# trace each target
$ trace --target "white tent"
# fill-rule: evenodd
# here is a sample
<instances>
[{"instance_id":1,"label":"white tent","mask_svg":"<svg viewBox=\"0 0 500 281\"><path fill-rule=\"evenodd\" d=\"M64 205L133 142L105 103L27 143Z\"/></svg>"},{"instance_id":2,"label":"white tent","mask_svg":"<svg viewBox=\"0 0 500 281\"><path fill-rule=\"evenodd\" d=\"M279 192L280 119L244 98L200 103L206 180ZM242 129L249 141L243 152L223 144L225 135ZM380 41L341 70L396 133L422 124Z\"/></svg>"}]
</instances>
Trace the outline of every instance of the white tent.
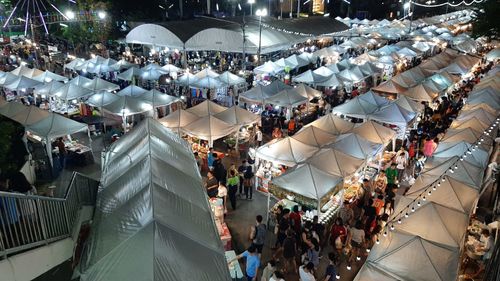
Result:
<instances>
[{"instance_id":1,"label":"white tent","mask_svg":"<svg viewBox=\"0 0 500 281\"><path fill-rule=\"evenodd\" d=\"M154 108L162 106L166 106L171 104L174 103L179 102L182 100L180 98L163 93L155 89L146 92L138 96L138 98L146 102L151 104Z\"/></svg>"},{"instance_id":2,"label":"white tent","mask_svg":"<svg viewBox=\"0 0 500 281\"><path fill-rule=\"evenodd\" d=\"M336 140L336 135L330 133L318 128L314 126L308 126L303 128L291 137L296 140L311 146L314 146L319 148L331 143Z\"/></svg>"},{"instance_id":3,"label":"white tent","mask_svg":"<svg viewBox=\"0 0 500 281\"><path fill-rule=\"evenodd\" d=\"M61 87L50 93L48 94L54 97L58 98L67 102L68 101L85 97L92 95L93 93L92 91L86 88L81 87L70 83L66 83Z\"/></svg>"},{"instance_id":4,"label":"white tent","mask_svg":"<svg viewBox=\"0 0 500 281\"><path fill-rule=\"evenodd\" d=\"M402 93L406 91L406 88L398 84L391 79L391 80L386 81L377 86L371 89L374 91L378 92L394 94L398 94Z\"/></svg>"},{"instance_id":5,"label":"white tent","mask_svg":"<svg viewBox=\"0 0 500 281\"><path fill-rule=\"evenodd\" d=\"M214 78L210 76L205 77L192 82L189 87L198 88L217 89L226 87L229 85L224 82L220 81L218 78Z\"/></svg>"},{"instance_id":6,"label":"white tent","mask_svg":"<svg viewBox=\"0 0 500 281\"><path fill-rule=\"evenodd\" d=\"M478 108L472 111L462 111L458 116L456 120L461 121L463 121L471 119L471 118L475 118L483 123L487 125L491 125L496 119L498 115L499 114L493 114L483 109Z\"/></svg>"},{"instance_id":7,"label":"white tent","mask_svg":"<svg viewBox=\"0 0 500 281\"><path fill-rule=\"evenodd\" d=\"M196 115L200 117L203 117L219 113L226 110L227 108L223 106L217 104L209 100L206 100L201 103L197 105L186 110L187 111Z\"/></svg>"},{"instance_id":8,"label":"white tent","mask_svg":"<svg viewBox=\"0 0 500 281\"><path fill-rule=\"evenodd\" d=\"M180 78L179 76L175 82L175 83L183 85L188 86L192 83L197 80L197 79L195 75L188 72L185 72Z\"/></svg>"},{"instance_id":9,"label":"white tent","mask_svg":"<svg viewBox=\"0 0 500 281\"><path fill-rule=\"evenodd\" d=\"M116 100L102 107L113 114L120 116L123 118L127 116L136 114L141 113L152 110L153 107L148 103L137 98L132 97L128 96L119 96Z\"/></svg>"},{"instance_id":10,"label":"white tent","mask_svg":"<svg viewBox=\"0 0 500 281\"><path fill-rule=\"evenodd\" d=\"M306 66L309 64L309 60L307 60L295 54L294 54L285 59L285 61L288 63L294 65L294 68Z\"/></svg>"},{"instance_id":11,"label":"white tent","mask_svg":"<svg viewBox=\"0 0 500 281\"><path fill-rule=\"evenodd\" d=\"M285 58L281 58L273 62L275 63L275 64L284 69L290 68L288 69L293 69L297 67L297 65L292 62L285 60Z\"/></svg>"},{"instance_id":12,"label":"white tent","mask_svg":"<svg viewBox=\"0 0 500 281\"><path fill-rule=\"evenodd\" d=\"M355 68L345 69L339 73L338 72L338 77L345 81L353 83L359 82L363 80L364 80L365 76L358 67L353 67Z\"/></svg>"},{"instance_id":13,"label":"white tent","mask_svg":"<svg viewBox=\"0 0 500 281\"><path fill-rule=\"evenodd\" d=\"M228 85L237 85L246 83L245 79L232 73L228 71L227 71L218 76L219 80Z\"/></svg>"},{"instance_id":14,"label":"white tent","mask_svg":"<svg viewBox=\"0 0 500 281\"><path fill-rule=\"evenodd\" d=\"M482 109L492 114L496 114L497 111L487 103L480 103L478 104L473 105L469 104L465 104L462 108L462 110L463 112L468 111L472 111L478 109Z\"/></svg>"},{"instance_id":15,"label":"white tent","mask_svg":"<svg viewBox=\"0 0 500 281\"><path fill-rule=\"evenodd\" d=\"M137 65L132 63L131 63L125 60L125 59L121 59L112 65L111 66L114 70L118 71L124 69L128 69Z\"/></svg>"},{"instance_id":16,"label":"white tent","mask_svg":"<svg viewBox=\"0 0 500 281\"><path fill-rule=\"evenodd\" d=\"M56 90L64 85L62 82L59 82L54 80L45 84L39 85L34 88L34 93L38 95L47 95L52 92L55 92Z\"/></svg>"},{"instance_id":17,"label":"white tent","mask_svg":"<svg viewBox=\"0 0 500 281\"><path fill-rule=\"evenodd\" d=\"M332 110L333 113L341 114L346 116L363 119L367 118L368 115L377 111L380 107L376 105L361 99L358 96L344 103L334 107Z\"/></svg>"},{"instance_id":18,"label":"white tent","mask_svg":"<svg viewBox=\"0 0 500 281\"><path fill-rule=\"evenodd\" d=\"M278 65L271 61L269 61L255 68L254 71L257 74L267 74L274 75L284 70L284 67L282 67Z\"/></svg>"},{"instance_id":19,"label":"white tent","mask_svg":"<svg viewBox=\"0 0 500 281\"><path fill-rule=\"evenodd\" d=\"M361 166L365 163L365 159L356 158L336 149L328 148L324 148L317 153L313 156L309 158L306 162L327 173L343 177L347 177L352 176L355 172L359 170Z\"/></svg>"},{"instance_id":20,"label":"white tent","mask_svg":"<svg viewBox=\"0 0 500 281\"><path fill-rule=\"evenodd\" d=\"M434 190L432 188L428 188L432 183L439 179L439 177L423 174L417 178L415 182L406 193L405 196L410 199L416 199L420 197L423 192L427 201L433 202L468 215L474 210L475 204L479 196L479 191L474 187L458 181L448 176L445 177L445 182L441 182L439 187ZM426 190L431 191L431 195L424 193Z\"/></svg>"},{"instance_id":21,"label":"white tent","mask_svg":"<svg viewBox=\"0 0 500 281\"><path fill-rule=\"evenodd\" d=\"M277 105L283 107L290 108L295 107L308 102L308 98L303 96L299 93L293 89L289 89L291 90L284 90L278 93L277 94L265 99L265 102L269 104Z\"/></svg>"},{"instance_id":22,"label":"white tent","mask_svg":"<svg viewBox=\"0 0 500 281\"><path fill-rule=\"evenodd\" d=\"M371 251L364 266L373 266L371 270L361 270L354 280L356 281L367 280L403 280L426 281L442 281L455 280L458 274L459 252L457 248L451 248L428 241L416 235L406 234L397 231L393 231L380 240L380 244L374 246ZM367 276L363 276L360 274L371 274Z\"/></svg>"},{"instance_id":23,"label":"white tent","mask_svg":"<svg viewBox=\"0 0 500 281\"><path fill-rule=\"evenodd\" d=\"M99 191L93 225L82 267L82 281L95 281L99 280L118 281L122 280L151 281L169 280L230 281L230 276L221 241L218 235L213 218L196 164L191 151L184 141L167 130L158 123L148 118L129 133L111 146L106 154L102 179L102 187Z\"/></svg>"},{"instance_id":24,"label":"white tent","mask_svg":"<svg viewBox=\"0 0 500 281\"><path fill-rule=\"evenodd\" d=\"M229 124L238 125L246 125L256 123L260 121L260 116L244 109L238 106L233 106L223 111L215 114L214 115L215 117Z\"/></svg>"},{"instance_id":25,"label":"white tent","mask_svg":"<svg viewBox=\"0 0 500 281\"><path fill-rule=\"evenodd\" d=\"M334 135L338 135L346 133L350 131L354 127L354 123L352 123L336 116L333 114L328 114L304 126L313 126Z\"/></svg>"},{"instance_id":26,"label":"white tent","mask_svg":"<svg viewBox=\"0 0 500 281\"><path fill-rule=\"evenodd\" d=\"M226 136L231 134L235 132L239 129L239 126L227 123L217 118L212 115L208 115L193 122L181 128L182 131L189 135L194 136L198 138L203 139L208 141L210 146L212 146L214 141L218 139Z\"/></svg>"},{"instance_id":27,"label":"white tent","mask_svg":"<svg viewBox=\"0 0 500 281\"><path fill-rule=\"evenodd\" d=\"M376 143L384 145L388 144L396 135L396 132L393 130L377 123L370 120L358 125L352 129L352 133L356 134L369 141L373 143Z\"/></svg>"},{"instance_id":28,"label":"white tent","mask_svg":"<svg viewBox=\"0 0 500 281\"><path fill-rule=\"evenodd\" d=\"M413 100L420 101L424 101L431 102L436 98L438 97L438 92L433 91L431 88L429 88L423 84L418 84L418 85L411 88L400 94L406 96Z\"/></svg>"},{"instance_id":29,"label":"white tent","mask_svg":"<svg viewBox=\"0 0 500 281\"><path fill-rule=\"evenodd\" d=\"M387 105L376 112L369 115L369 119L375 120L383 123L406 127L414 118L417 115L413 112L407 110L395 103L390 103L392 104Z\"/></svg>"},{"instance_id":30,"label":"white tent","mask_svg":"<svg viewBox=\"0 0 500 281\"><path fill-rule=\"evenodd\" d=\"M87 99L86 103L92 106L97 107L101 107L105 105L109 104L118 99L118 96L109 92L103 91L98 93L94 94Z\"/></svg>"},{"instance_id":31,"label":"white tent","mask_svg":"<svg viewBox=\"0 0 500 281\"><path fill-rule=\"evenodd\" d=\"M0 86L4 86L10 84L20 78L18 77L20 76L15 75L11 73L7 72L8 73L3 73L3 74L0 78Z\"/></svg>"},{"instance_id":32,"label":"white tent","mask_svg":"<svg viewBox=\"0 0 500 281\"><path fill-rule=\"evenodd\" d=\"M483 135L483 131L479 132L470 128L463 128L461 129L448 129L445 135L441 141L441 143L445 142L450 143L455 143L459 142L464 141L468 143L476 143L481 137L482 143L478 146L487 150L491 147L493 142L492 138Z\"/></svg>"},{"instance_id":33,"label":"white tent","mask_svg":"<svg viewBox=\"0 0 500 281\"><path fill-rule=\"evenodd\" d=\"M406 47L404 47L396 52L399 56L404 57L412 58L417 56L417 53L414 51Z\"/></svg>"},{"instance_id":34,"label":"white tent","mask_svg":"<svg viewBox=\"0 0 500 281\"><path fill-rule=\"evenodd\" d=\"M42 120L49 117L52 113L32 105L30 106L24 106L23 104L15 102L10 102L1 108L0 113L1 114L17 122L26 127L41 121Z\"/></svg>"},{"instance_id":35,"label":"white tent","mask_svg":"<svg viewBox=\"0 0 500 281\"><path fill-rule=\"evenodd\" d=\"M214 78L218 78L219 76L219 74L213 70L209 68L206 68L196 73L195 76L198 79L202 79L207 77Z\"/></svg>"},{"instance_id":36,"label":"white tent","mask_svg":"<svg viewBox=\"0 0 500 281\"><path fill-rule=\"evenodd\" d=\"M480 104L482 103L486 103L490 106L496 109L500 109L500 102L498 96L495 94L491 94L487 92L486 93L478 94L470 96L468 100L467 99L467 104L474 105Z\"/></svg>"},{"instance_id":37,"label":"white tent","mask_svg":"<svg viewBox=\"0 0 500 281\"><path fill-rule=\"evenodd\" d=\"M200 117L194 114L189 112L182 109L179 109L174 112L173 112L166 116L158 120L162 125L175 131L178 133L180 132L180 128L184 127L193 122L199 119Z\"/></svg>"},{"instance_id":38,"label":"white tent","mask_svg":"<svg viewBox=\"0 0 500 281\"><path fill-rule=\"evenodd\" d=\"M320 74L317 73L311 70L307 70L307 71L300 74L292 78L294 82L311 84L314 85L327 81L332 74L331 74L327 76Z\"/></svg>"},{"instance_id":39,"label":"white tent","mask_svg":"<svg viewBox=\"0 0 500 281\"><path fill-rule=\"evenodd\" d=\"M283 139L276 139L269 142L263 145L257 149L256 154L258 158L270 161L287 166L292 167L299 163L304 161L310 157L316 152L318 151L318 148L301 142L293 138L288 137Z\"/></svg>"},{"instance_id":40,"label":"white tent","mask_svg":"<svg viewBox=\"0 0 500 281\"><path fill-rule=\"evenodd\" d=\"M132 85L130 85L116 93L119 96L125 96L138 97L148 91L138 86Z\"/></svg>"},{"instance_id":41,"label":"white tent","mask_svg":"<svg viewBox=\"0 0 500 281\"><path fill-rule=\"evenodd\" d=\"M76 76L75 78L71 79L68 83L72 84L77 86L84 87L85 84L87 84L91 83L92 80L83 76Z\"/></svg>"},{"instance_id":42,"label":"white tent","mask_svg":"<svg viewBox=\"0 0 500 281\"><path fill-rule=\"evenodd\" d=\"M432 201L420 202L420 208L412 199L404 197L400 197L394 209L395 213L402 212L411 216L406 219L402 219L400 224L398 220L397 229L398 232L406 233L418 236L431 242L452 248L461 248L463 240L468 224L469 217L466 213L444 206ZM415 209L408 209L407 206ZM422 227L425 222L426 227Z\"/></svg>"},{"instance_id":43,"label":"white tent","mask_svg":"<svg viewBox=\"0 0 500 281\"><path fill-rule=\"evenodd\" d=\"M102 79L98 77L95 77L91 82L87 83L86 83L82 86L94 92L103 91L108 91L110 92L115 90L119 90L120 88L119 86L115 84Z\"/></svg>"},{"instance_id":44,"label":"white tent","mask_svg":"<svg viewBox=\"0 0 500 281\"><path fill-rule=\"evenodd\" d=\"M158 80L160 76L167 74L169 73L158 65L153 63L141 68L142 72L141 79L148 80Z\"/></svg>"},{"instance_id":45,"label":"white tent","mask_svg":"<svg viewBox=\"0 0 500 281\"><path fill-rule=\"evenodd\" d=\"M378 67L374 64L370 62L366 62L366 63L359 65L359 68L363 74L363 75L368 76L379 74L381 74L383 71L384 70Z\"/></svg>"},{"instance_id":46,"label":"white tent","mask_svg":"<svg viewBox=\"0 0 500 281\"><path fill-rule=\"evenodd\" d=\"M483 132L491 125L489 124L485 123L477 118L476 117L472 117L468 119L455 120L451 123L450 128L453 129L457 129L470 128L478 132Z\"/></svg>"},{"instance_id":47,"label":"white tent","mask_svg":"<svg viewBox=\"0 0 500 281\"><path fill-rule=\"evenodd\" d=\"M382 145L377 143L371 142L365 139L361 136L357 134L353 133L349 133L338 136L334 143L330 146L335 149L343 152L349 155L359 159L367 159L372 157L376 155L383 147Z\"/></svg>"},{"instance_id":48,"label":"white tent","mask_svg":"<svg viewBox=\"0 0 500 281\"><path fill-rule=\"evenodd\" d=\"M272 180L272 183L284 189L311 199L317 200L319 206L319 201L326 195L338 184L342 182L343 178L337 175L329 174L309 164L301 164Z\"/></svg>"},{"instance_id":49,"label":"white tent","mask_svg":"<svg viewBox=\"0 0 500 281\"><path fill-rule=\"evenodd\" d=\"M75 58L75 59L68 63L64 65L64 67L65 69L76 70L76 67L78 67L84 63L86 61L82 58Z\"/></svg>"},{"instance_id":50,"label":"white tent","mask_svg":"<svg viewBox=\"0 0 500 281\"><path fill-rule=\"evenodd\" d=\"M241 94L239 97L240 100L256 103L265 103L265 99L269 98L275 95L281 91L288 89L292 89L292 87L283 83L282 81L277 80L266 86L259 84L251 89Z\"/></svg>"},{"instance_id":51,"label":"white tent","mask_svg":"<svg viewBox=\"0 0 500 281\"><path fill-rule=\"evenodd\" d=\"M488 61L494 61L500 58L500 48L496 48L487 53L485 56Z\"/></svg>"},{"instance_id":52,"label":"white tent","mask_svg":"<svg viewBox=\"0 0 500 281\"><path fill-rule=\"evenodd\" d=\"M127 81L131 81L135 78L133 77L141 77L143 73L144 72L140 69L135 67L132 67L127 70L117 75L117 78L123 80Z\"/></svg>"},{"instance_id":53,"label":"white tent","mask_svg":"<svg viewBox=\"0 0 500 281\"><path fill-rule=\"evenodd\" d=\"M11 90L22 91L27 90L25 89L30 89L34 88L42 83L36 80L34 80L25 76L20 76L20 77L8 84L5 84L4 87Z\"/></svg>"},{"instance_id":54,"label":"white tent","mask_svg":"<svg viewBox=\"0 0 500 281\"><path fill-rule=\"evenodd\" d=\"M69 80L68 78L54 73L47 70L46 71L39 75L32 77L32 79L42 82L46 83L56 80L54 81L66 82Z\"/></svg>"},{"instance_id":55,"label":"white tent","mask_svg":"<svg viewBox=\"0 0 500 281\"><path fill-rule=\"evenodd\" d=\"M23 76L28 78L32 78L39 75L43 74L44 72L38 69L34 68L33 69L23 65L20 66L10 72L12 74L19 76Z\"/></svg>"},{"instance_id":56,"label":"white tent","mask_svg":"<svg viewBox=\"0 0 500 281\"><path fill-rule=\"evenodd\" d=\"M425 174L433 176L440 176L445 173L449 176L461 182L474 187L478 189L482 186L483 181L484 169L476 166L465 161L459 161L459 156L455 156L450 158L446 159L433 158L426 161L425 167L426 171Z\"/></svg>"},{"instance_id":57,"label":"white tent","mask_svg":"<svg viewBox=\"0 0 500 281\"><path fill-rule=\"evenodd\" d=\"M161 67L161 68L168 72L169 73L178 73L181 69L171 64L167 64Z\"/></svg>"},{"instance_id":58,"label":"white tent","mask_svg":"<svg viewBox=\"0 0 500 281\"><path fill-rule=\"evenodd\" d=\"M333 74L335 74L334 70L331 69L327 67L323 66L321 66L313 71L313 73L318 74L323 76L328 77Z\"/></svg>"},{"instance_id":59,"label":"white tent","mask_svg":"<svg viewBox=\"0 0 500 281\"><path fill-rule=\"evenodd\" d=\"M409 111L419 113L419 112L423 112L424 106L422 103L415 101L404 95L399 96L394 102L400 106L401 107Z\"/></svg>"}]
</instances>

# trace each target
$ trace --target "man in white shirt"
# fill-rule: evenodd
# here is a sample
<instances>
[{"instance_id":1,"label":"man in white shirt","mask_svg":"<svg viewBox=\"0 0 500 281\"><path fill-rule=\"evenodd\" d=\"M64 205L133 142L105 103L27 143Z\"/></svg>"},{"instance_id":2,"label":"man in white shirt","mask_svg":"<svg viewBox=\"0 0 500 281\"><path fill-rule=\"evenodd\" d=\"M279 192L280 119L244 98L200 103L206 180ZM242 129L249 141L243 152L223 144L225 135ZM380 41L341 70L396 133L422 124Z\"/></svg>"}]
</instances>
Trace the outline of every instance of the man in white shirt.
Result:
<instances>
[{"instance_id":1,"label":"man in white shirt","mask_svg":"<svg viewBox=\"0 0 500 281\"><path fill-rule=\"evenodd\" d=\"M314 269L314 265L312 262L308 262L307 264L302 266L299 268L299 272L300 280L303 281L316 281L316 280L313 274Z\"/></svg>"},{"instance_id":2,"label":"man in white shirt","mask_svg":"<svg viewBox=\"0 0 500 281\"><path fill-rule=\"evenodd\" d=\"M260 147L262 144L263 138L263 134L261 130L261 129L260 125L259 127L255 127L257 128L256 135L257 146Z\"/></svg>"}]
</instances>

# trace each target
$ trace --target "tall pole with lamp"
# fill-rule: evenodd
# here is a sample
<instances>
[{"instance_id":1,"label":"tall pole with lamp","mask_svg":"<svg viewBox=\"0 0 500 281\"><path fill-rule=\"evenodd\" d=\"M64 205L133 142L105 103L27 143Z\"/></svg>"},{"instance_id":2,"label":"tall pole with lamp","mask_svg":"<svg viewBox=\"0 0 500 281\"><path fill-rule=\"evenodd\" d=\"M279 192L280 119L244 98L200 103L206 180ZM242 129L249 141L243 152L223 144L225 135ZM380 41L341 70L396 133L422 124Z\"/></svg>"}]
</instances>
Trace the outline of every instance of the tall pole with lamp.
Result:
<instances>
[{"instance_id":1,"label":"tall pole with lamp","mask_svg":"<svg viewBox=\"0 0 500 281\"><path fill-rule=\"evenodd\" d=\"M250 5L250 16L254 15L253 14L253 5L255 2L255 0L248 0L248 4Z\"/></svg>"},{"instance_id":2,"label":"tall pole with lamp","mask_svg":"<svg viewBox=\"0 0 500 281\"><path fill-rule=\"evenodd\" d=\"M262 17L268 16L267 15L267 9L265 8L261 9L256 10L256 14L259 18L259 40L257 56L257 61L258 65L260 65L261 55L261 46L262 28Z\"/></svg>"}]
</instances>

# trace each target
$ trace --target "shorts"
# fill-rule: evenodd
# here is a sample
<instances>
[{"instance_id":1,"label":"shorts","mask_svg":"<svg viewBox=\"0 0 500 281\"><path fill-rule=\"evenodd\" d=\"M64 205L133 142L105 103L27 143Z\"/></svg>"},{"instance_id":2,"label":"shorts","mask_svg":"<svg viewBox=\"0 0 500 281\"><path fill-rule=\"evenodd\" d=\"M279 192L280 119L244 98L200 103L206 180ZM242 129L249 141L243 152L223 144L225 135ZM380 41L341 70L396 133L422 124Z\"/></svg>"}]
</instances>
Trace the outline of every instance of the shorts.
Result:
<instances>
[{"instance_id":1,"label":"shorts","mask_svg":"<svg viewBox=\"0 0 500 281\"><path fill-rule=\"evenodd\" d=\"M256 244L252 242L252 246L254 246L259 254L261 254L263 249L264 244Z\"/></svg>"},{"instance_id":2,"label":"shorts","mask_svg":"<svg viewBox=\"0 0 500 281\"><path fill-rule=\"evenodd\" d=\"M358 248L362 248L362 244L352 240L351 239L351 243L352 247Z\"/></svg>"}]
</instances>

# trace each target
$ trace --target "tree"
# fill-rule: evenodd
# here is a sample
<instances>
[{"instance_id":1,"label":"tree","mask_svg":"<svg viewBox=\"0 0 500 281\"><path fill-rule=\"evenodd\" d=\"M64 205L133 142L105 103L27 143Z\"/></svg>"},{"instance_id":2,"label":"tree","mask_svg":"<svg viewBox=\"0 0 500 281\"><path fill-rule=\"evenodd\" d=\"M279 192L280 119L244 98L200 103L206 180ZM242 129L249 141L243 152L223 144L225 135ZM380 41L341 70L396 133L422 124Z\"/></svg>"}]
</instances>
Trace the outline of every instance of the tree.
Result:
<instances>
[{"instance_id":1,"label":"tree","mask_svg":"<svg viewBox=\"0 0 500 281\"><path fill-rule=\"evenodd\" d=\"M102 43L109 39L112 28L109 12L111 5L107 2L92 0L77 0L77 6L80 12L82 11L88 13L91 11L97 12L97 15L88 14L85 18L86 20L77 21L73 22L69 22L68 27L64 28L63 35L65 37L74 44L83 44L88 46L93 43ZM100 19L99 13L104 13L105 17Z\"/></svg>"},{"instance_id":2,"label":"tree","mask_svg":"<svg viewBox=\"0 0 500 281\"><path fill-rule=\"evenodd\" d=\"M491 37L499 37L500 19L500 5L499 1L495 0L487 0L479 4L478 14L473 24L473 36L476 37L486 36Z\"/></svg>"},{"instance_id":3,"label":"tree","mask_svg":"<svg viewBox=\"0 0 500 281\"><path fill-rule=\"evenodd\" d=\"M0 139L0 173L3 174L18 171L24 164L27 153L25 146L21 139L23 131L25 130L21 127L15 125L17 124L13 122L4 118L0 117L0 132L2 132L2 136Z\"/></svg>"}]
</instances>

